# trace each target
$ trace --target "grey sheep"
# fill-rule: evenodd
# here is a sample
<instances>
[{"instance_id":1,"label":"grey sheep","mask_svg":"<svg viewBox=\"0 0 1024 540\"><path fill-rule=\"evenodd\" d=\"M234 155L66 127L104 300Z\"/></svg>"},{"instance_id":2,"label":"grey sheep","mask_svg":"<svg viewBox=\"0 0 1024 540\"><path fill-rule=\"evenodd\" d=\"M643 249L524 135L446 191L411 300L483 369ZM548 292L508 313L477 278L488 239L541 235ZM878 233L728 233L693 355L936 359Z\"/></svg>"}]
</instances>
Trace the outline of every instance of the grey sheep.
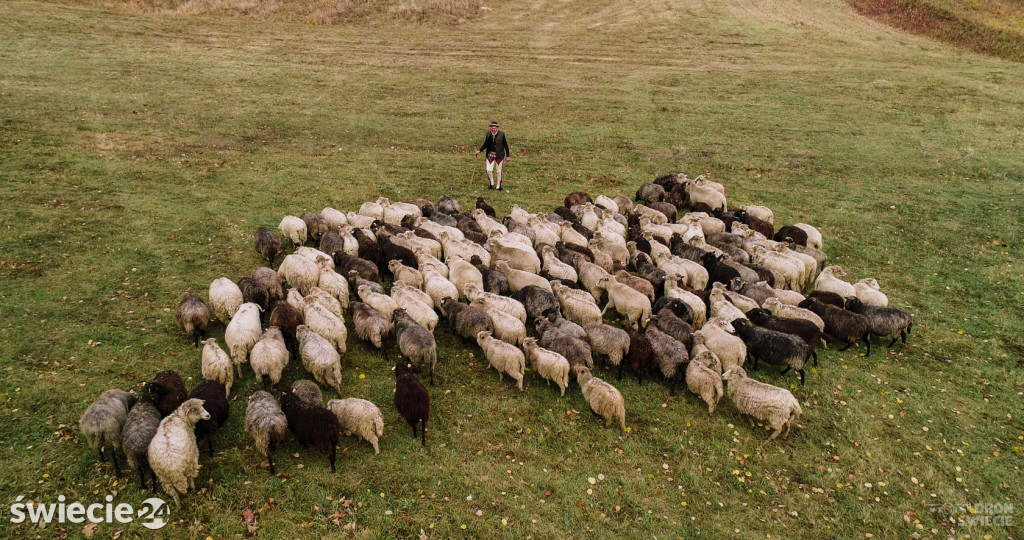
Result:
<instances>
[{"instance_id":1,"label":"grey sheep","mask_svg":"<svg viewBox=\"0 0 1024 540\"><path fill-rule=\"evenodd\" d=\"M611 366L619 366L624 356L629 352L630 338L628 333L621 329L600 322L596 322L583 326L593 353L606 356Z\"/></svg>"},{"instance_id":2,"label":"grey sheep","mask_svg":"<svg viewBox=\"0 0 1024 540\"><path fill-rule=\"evenodd\" d=\"M249 398L246 414L245 429L253 438L257 450L268 459L270 472L273 476L275 471L272 454L276 447L283 439L288 429L287 420L281 409L272 395L265 391L260 390L253 393Z\"/></svg>"},{"instance_id":3,"label":"grey sheep","mask_svg":"<svg viewBox=\"0 0 1024 540\"><path fill-rule=\"evenodd\" d=\"M195 347L198 347L200 339L205 339L207 326L212 318L212 314L210 309L199 296L191 293L186 293L182 298L179 303L176 310L176 319L179 325L186 335L192 335Z\"/></svg>"},{"instance_id":4,"label":"grey sheep","mask_svg":"<svg viewBox=\"0 0 1024 540\"><path fill-rule=\"evenodd\" d=\"M321 389L314 380L302 379L293 383L291 389L292 393L299 397L299 399L308 404L323 407L324 403Z\"/></svg>"},{"instance_id":5,"label":"grey sheep","mask_svg":"<svg viewBox=\"0 0 1024 540\"><path fill-rule=\"evenodd\" d=\"M440 308L447 319L452 332L462 337L464 341L471 339L475 340L478 333L482 331L494 332L494 320L482 309L470 306L451 297L447 297L442 300Z\"/></svg>"},{"instance_id":6,"label":"grey sheep","mask_svg":"<svg viewBox=\"0 0 1024 540\"><path fill-rule=\"evenodd\" d=\"M349 308L352 318L356 335L362 340L372 343L375 348L382 349L384 341L390 333L392 329L391 323L379 312L371 306L362 302L351 302Z\"/></svg>"},{"instance_id":7,"label":"grey sheep","mask_svg":"<svg viewBox=\"0 0 1024 540\"><path fill-rule=\"evenodd\" d=\"M128 413L127 418L121 433L121 443L129 465L139 473L140 485L144 488L146 484L146 472L148 471L152 481L152 490L156 492L156 477L149 465L148 458L148 447L158 428L163 417L147 394L143 394Z\"/></svg>"},{"instance_id":8,"label":"grey sheep","mask_svg":"<svg viewBox=\"0 0 1024 540\"><path fill-rule=\"evenodd\" d=\"M645 330L645 335L654 353L654 358L660 371L670 386L670 395L674 395L678 380L685 374L686 366L690 361L687 348L681 343L659 329L654 325L649 325Z\"/></svg>"},{"instance_id":9,"label":"grey sheep","mask_svg":"<svg viewBox=\"0 0 1024 540\"><path fill-rule=\"evenodd\" d=\"M871 333L881 337L892 336L892 340L887 347L892 347L900 338L905 345L908 335L912 331L913 319L911 315L902 309L887 307L878 307L866 304L858 298L847 298L846 303L846 309L866 317Z\"/></svg>"},{"instance_id":10,"label":"grey sheep","mask_svg":"<svg viewBox=\"0 0 1024 540\"><path fill-rule=\"evenodd\" d=\"M130 409L136 400L134 396L122 390L112 389L104 392L88 407L81 417L79 422L80 428L90 447L98 452L101 461L105 461L104 449L108 450L113 462L116 476L120 477L120 468L117 459L117 452L121 450L121 433L126 421Z\"/></svg>"},{"instance_id":11,"label":"grey sheep","mask_svg":"<svg viewBox=\"0 0 1024 540\"><path fill-rule=\"evenodd\" d=\"M393 314L395 334L402 354L411 361L423 365L430 364L430 384L434 385L434 373L437 362L436 342L432 333L424 327L416 323L404 309L394 309Z\"/></svg>"},{"instance_id":12,"label":"grey sheep","mask_svg":"<svg viewBox=\"0 0 1024 540\"><path fill-rule=\"evenodd\" d=\"M266 289L271 300L278 300L284 298L283 287L282 288L283 281L277 272L267 267L260 267L253 271L251 277Z\"/></svg>"}]
</instances>

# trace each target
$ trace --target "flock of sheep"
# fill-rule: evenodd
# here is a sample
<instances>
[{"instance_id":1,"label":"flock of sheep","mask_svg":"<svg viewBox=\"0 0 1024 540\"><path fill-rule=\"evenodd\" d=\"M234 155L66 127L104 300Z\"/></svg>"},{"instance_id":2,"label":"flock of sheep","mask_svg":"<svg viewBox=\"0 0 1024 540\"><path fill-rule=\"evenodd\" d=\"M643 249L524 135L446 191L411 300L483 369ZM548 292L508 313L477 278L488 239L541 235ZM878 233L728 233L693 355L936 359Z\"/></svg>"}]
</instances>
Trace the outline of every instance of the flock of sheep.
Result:
<instances>
[{"instance_id":1,"label":"flock of sheep","mask_svg":"<svg viewBox=\"0 0 1024 540\"><path fill-rule=\"evenodd\" d=\"M501 379L507 374L521 392L527 365L564 395L573 377L594 413L625 430L625 402L619 390L592 373L595 358L617 368L620 381L627 365L641 383L652 372L661 374L673 393L679 382L706 403L711 416L725 392L741 415L768 423L772 437L787 436L802 408L789 390L754 380L746 374L763 362L797 372L803 385L805 362L816 359L819 342L864 343L869 356L871 335L905 340L913 321L905 311L891 307L874 278L850 284L839 266L827 266L819 230L801 223L776 228L774 213L761 205L729 210L722 184L674 173L641 186L634 199L571 193L550 213L531 214L516 205L502 221L481 197L468 213L452 197L403 203L381 198L347 214L332 208L282 219L279 232L295 249L273 270L283 242L273 230L258 228L253 246L269 264L236 281L220 277L209 286L209 304L196 294L184 294L175 315L183 331L202 347L201 370L204 380L189 394L181 377L171 370L159 374L136 396L120 390L107 390L84 412L79 426L102 460L109 454L119 475L117 452L123 452L145 486L147 470L175 500L192 486L198 473L199 441L206 441L212 454L216 433L228 418L231 385L247 363L264 389L249 396L245 426L274 473L272 452L290 429L299 441L329 455L332 472L340 431L354 432L378 450L384 416L377 405L357 397L323 402L321 384L344 396L341 368L350 324L357 337L386 354L396 344L403 358L395 367L395 408L425 445L431 397L418 372L427 371L432 386L439 361L434 332L442 318L454 334L477 345ZM292 359L299 360L314 380L302 380L280 393L280 406L272 393ZM225 324L225 350L205 332L214 317ZM619 324L610 325L609 311L618 314Z\"/></svg>"}]
</instances>

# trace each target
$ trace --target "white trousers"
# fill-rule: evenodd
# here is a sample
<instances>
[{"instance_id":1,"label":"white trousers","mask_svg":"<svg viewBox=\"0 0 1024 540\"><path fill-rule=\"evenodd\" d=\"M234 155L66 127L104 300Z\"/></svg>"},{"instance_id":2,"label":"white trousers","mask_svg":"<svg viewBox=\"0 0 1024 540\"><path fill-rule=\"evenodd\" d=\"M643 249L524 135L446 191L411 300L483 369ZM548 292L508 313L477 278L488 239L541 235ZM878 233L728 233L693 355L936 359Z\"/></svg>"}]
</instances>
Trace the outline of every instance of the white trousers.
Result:
<instances>
[{"instance_id":1,"label":"white trousers","mask_svg":"<svg viewBox=\"0 0 1024 540\"><path fill-rule=\"evenodd\" d=\"M502 171L504 159L496 159L492 160L488 159L486 162L486 167L487 175L490 185L500 187L503 181L502 176ZM495 171L497 178L497 183L495 183Z\"/></svg>"}]
</instances>

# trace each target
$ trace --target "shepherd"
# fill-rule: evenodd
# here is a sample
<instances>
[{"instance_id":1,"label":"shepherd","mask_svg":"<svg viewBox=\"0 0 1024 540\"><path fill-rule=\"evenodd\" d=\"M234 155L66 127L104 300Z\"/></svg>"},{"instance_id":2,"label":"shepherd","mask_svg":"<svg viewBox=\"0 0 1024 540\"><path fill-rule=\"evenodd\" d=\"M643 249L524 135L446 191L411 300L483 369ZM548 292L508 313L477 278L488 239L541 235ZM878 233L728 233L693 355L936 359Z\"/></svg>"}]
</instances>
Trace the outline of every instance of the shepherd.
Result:
<instances>
[{"instance_id":1,"label":"shepherd","mask_svg":"<svg viewBox=\"0 0 1024 540\"><path fill-rule=\"evenodd\" d=\"M499 131L499 125L496 121L492 121L489 127L489 131L482 146L476 152L477 157L482 152L486 151L486 170L489 183L489 189L503 190L503 180L502 173L503 163L509 160L509 146L503 131ZM496 173L497 181L495 181L495 171Z\"/></svg>"}]
</instances>

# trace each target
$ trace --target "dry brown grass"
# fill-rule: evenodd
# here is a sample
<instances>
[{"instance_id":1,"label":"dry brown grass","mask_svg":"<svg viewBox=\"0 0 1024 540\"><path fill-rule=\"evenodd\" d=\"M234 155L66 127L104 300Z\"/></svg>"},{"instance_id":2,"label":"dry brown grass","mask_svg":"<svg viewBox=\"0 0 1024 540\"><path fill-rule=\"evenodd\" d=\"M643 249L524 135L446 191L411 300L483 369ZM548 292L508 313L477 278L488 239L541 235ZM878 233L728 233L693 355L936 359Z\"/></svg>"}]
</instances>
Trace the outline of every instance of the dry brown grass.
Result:
<instances>
[{"instance_id":1,"label":"dry brown grass","mask_svg":"<svg viewBox=\"0 0 1024 540\"><path fill-rule=\"evenodd\" d=\"M486 11L481 0L183 0L132 0L127 2L112 0L85 0L77 3L122 13L178 15L219 15L250 19L298 22L322 25L361 21L394 20L411 22L424 21L458 24L477 17Z\"/></svg>"},{"instance_id":2,"label":"dry brown grass","mask_svg":"<svg viewBox=\"0 0 1024 540\"><path fill-rule=\"evenodd\" d=\"M996 0L969 2L962 2L954 0L848 0L853 7L863 15L909 32L927 36L981 53L1016 61L1024 61L1024 10L1018 2Z\"/></svg>"}]
</instances>

